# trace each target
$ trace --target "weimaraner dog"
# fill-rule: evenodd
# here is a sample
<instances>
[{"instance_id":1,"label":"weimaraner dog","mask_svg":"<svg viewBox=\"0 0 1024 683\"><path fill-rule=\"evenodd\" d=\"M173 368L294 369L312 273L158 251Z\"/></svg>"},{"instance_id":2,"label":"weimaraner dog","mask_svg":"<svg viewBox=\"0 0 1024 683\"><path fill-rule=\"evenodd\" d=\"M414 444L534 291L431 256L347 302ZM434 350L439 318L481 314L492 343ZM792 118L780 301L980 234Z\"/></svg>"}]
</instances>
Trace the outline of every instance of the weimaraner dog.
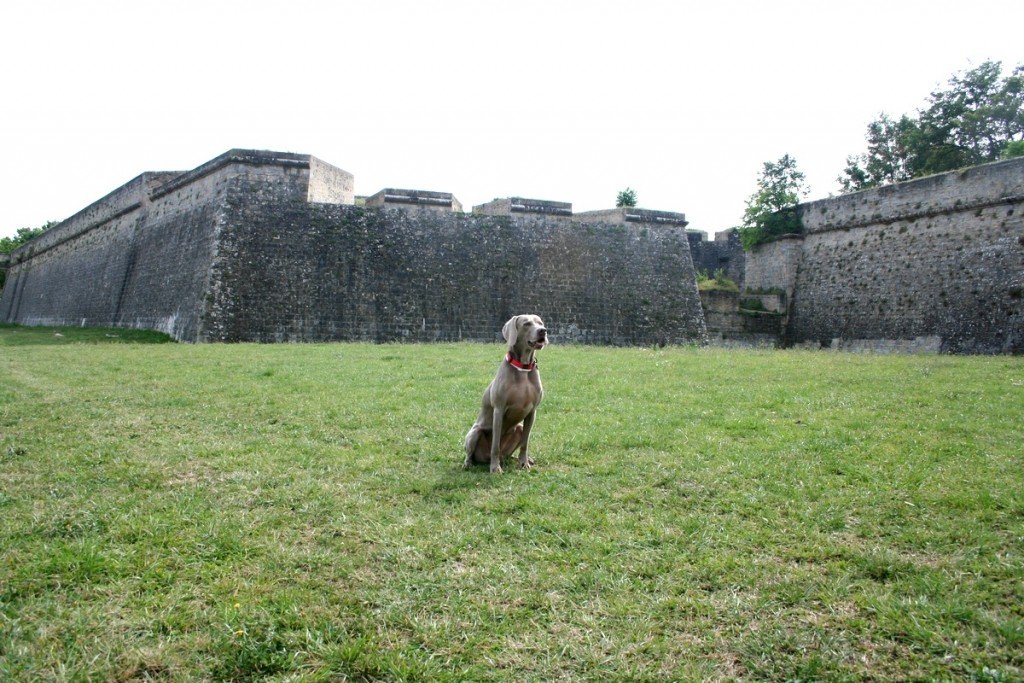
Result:
<instances>
[{"instance_id":1,"label":"weimaraner dog","mask_svg":"<svg viewBox=\"0 0 1024 683\"><path fill-rule=\"evenodd\" d=\"M475 463L482 464L489 463L491 473L502 473L501 461L519 448L519 467L528 469L534 464L528 453L529 438L535 420L537 408L543 397L543 390L534 354L548 343L547 331L541 318L535 315L516 315L503 325L502 333L508 344L508 350L493 380L484 392L479 416L465 437L465 467L469 468Z\"/></svg>"}]
</instances>

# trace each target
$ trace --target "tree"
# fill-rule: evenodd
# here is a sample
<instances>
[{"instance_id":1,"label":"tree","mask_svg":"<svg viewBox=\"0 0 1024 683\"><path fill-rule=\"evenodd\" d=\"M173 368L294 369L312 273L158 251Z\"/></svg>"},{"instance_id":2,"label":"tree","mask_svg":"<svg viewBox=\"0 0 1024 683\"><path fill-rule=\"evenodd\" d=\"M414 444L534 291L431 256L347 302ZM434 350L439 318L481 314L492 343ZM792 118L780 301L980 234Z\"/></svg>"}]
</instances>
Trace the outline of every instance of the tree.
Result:
<instances>
[{"instance_id":1,"label":"tree","mask_svg":"<svg viewBox=\"0 0 1024 683\"><path fill-rule=\"evenodd\" d=\"M1006 159L1024 157L1024 140L1016 140L1010 142L1003 151L1001 158Z\"/></svg>"},{"instance_id":2,"label":"tree","mask_svg":"<svg viewBox=\"0 0 1024 683\"><path fill-rule=\"evenodd\" d=\"M868 150L866 154L847 157L847 166L839 180L844 192L849 192L911 179L913 175L910 161L913 155L911 148L920 137L917 123L905 115L898 120L894 120L884 113L869 125L867 134Z\"/></svg>"},{"instance_id":3,"label":"tree","mask_svg":"<svg viewBox=\"0 0 1024 683\"><path fill-rule=\"evenodd\" d=\"M58 223L55 221L49 221L44 226L37 228L19 228L14 236L8 237L0 238L0 253L9 253L18 247L32 239L42 234ZM0 290L2 290L6 279L6 275L5 271L0 270Z\"/></svg>"},{"instance_id":4,"label":"tree","mask_svg":"<svg viewBox=\"0 0 1024 683\"><path fill-rule=\"evenodd\" d=\"M1024 64L1018 67L1005 79L1000 79L1002 68L999 62L988 61L960 77L955 75L949 80L950 90L931 93L931 106L921 116L922 124L933 126L942 136L942 141L956 149L960 157L970 165L998 160L1008 141L1024 136Z\"/></svg>"},{"instance_id":5,"label":"tree","mask_svg":"<svg viewBox=\"0 0 1024 683\"><path fill-rule=\"evenodd\" d=\"M624 190L619 192L617 196L616 203L616 208L629 207L636 207L637 203L637 196L636 191L628 187Z\"/></svg>"},{"instance_id":6,"label":"tree","mask_svg":"<svg viewBox=\"0 0 1024 683\"><path fill-rule=\"evenodd\" d=\"M807 194L804 174L797 169L796 160L787 154L775 162L765 162L758 180L758 189L748 199L740 234L744 249L749 250L759 244L785 234L797 234L802 232L802 225L796 208L801 198Z\"/></svg>"},{"instance_id":7,"label":"tree","mask_svg":"<svg viewBox=\"0 0 1024 683\"><path fill-rule=\"evenodd\" d=\"M23 244L40 235L58 223L55 221L49 221L44 226L37 228L19 228L14 236L0 238L0 253L10 253Z\"/></svg>"},{"instance_id":8,"label":"tree","mask_svg":"<svg viewBox=\"0 0 1024 683\"><path fill-rule=\"evenodd\" d=\"M1018 66L1006 78L1001 78L1002 67L1000 62L987 61L976 68L950 77L947 89L933 92L928 99L928 106L914 118L904 115L896 121L884 113L867 127L867 153L848 157L846 167L838 179L844 192L855 191L997 160L1002 157L1008 145L1024 138L1024 65Z\"/></svg>"}]
</instances>

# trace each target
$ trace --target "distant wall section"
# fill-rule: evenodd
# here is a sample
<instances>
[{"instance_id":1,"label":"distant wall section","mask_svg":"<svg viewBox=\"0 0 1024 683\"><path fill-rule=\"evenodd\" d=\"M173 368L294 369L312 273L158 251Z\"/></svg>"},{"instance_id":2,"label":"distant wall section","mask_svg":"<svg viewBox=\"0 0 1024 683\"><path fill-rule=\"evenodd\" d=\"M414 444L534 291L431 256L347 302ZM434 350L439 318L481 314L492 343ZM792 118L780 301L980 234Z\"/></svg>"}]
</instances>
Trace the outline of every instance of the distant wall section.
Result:
<instances>
[{"instance_id":1,"label":"distant wall section","mask_svg":"<svg viewBox=\"0 0 1024 683\"><path fill-rule=\"evenodd\" d=\"M739 230L731 229L716 233L714 240L708 240L705 232L689 231L691 253L695 269L699 272L703 272L709 276L713 276L720 270L742 288L745 282L745 255L740 239Z\"/></svg>"},{"instance_id":2,"label":"distant wall section","mask_svg":"<svg viewBox=\"0 0 1024 683\"><path fill-rule=\"evenodd\" d=\"M214 265L214 297L203 338L210 341L324 341L328 340L417 341L498 340L502 323L513 314L532 312L544 317L556 341L628 345L673 344L705 341L706 333L685 232L680 228L640 224L618 225L585 224L541 217L484 216L445 212L410 212L360 207L266 203L244 190L231 200L232 210L221 231L221 256Z\"/></svg>"},{"instance_id":3,"label":"distant wall section","mask_svg":"<svg viewBox=\"0 0 1024 683\"><path fill-rule=\"evenodd\" d=\"M747 255L747 287L780 287L793 292L787 332L788 342L843 346L845 340L894 340L939 339L938 348L953 353L1024 353L1024 159L1015 159L801 205L800 210L805 230L804 237L770 243Z\"/></svg>"}]
</instances>

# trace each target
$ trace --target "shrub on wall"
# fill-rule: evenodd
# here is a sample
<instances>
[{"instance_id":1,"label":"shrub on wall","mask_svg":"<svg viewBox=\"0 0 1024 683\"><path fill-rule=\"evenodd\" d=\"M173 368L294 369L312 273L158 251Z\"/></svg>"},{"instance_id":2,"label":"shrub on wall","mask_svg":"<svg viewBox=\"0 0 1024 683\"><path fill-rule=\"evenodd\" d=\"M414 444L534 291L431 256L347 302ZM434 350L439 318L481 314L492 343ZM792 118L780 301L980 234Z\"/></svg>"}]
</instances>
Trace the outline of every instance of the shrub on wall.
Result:
<instances>
[{"instance_id":1,"label":"shrub on wall","mask_svg":"<svg viewBox=\"0 0 1024 683\"><path fill-rule=\"evenodd\" d=\"M804 231L801 219L796 207L792 207L761 216L755 224L740 229L740 238L745 251L749 251L758 245L786 235L800 234Z\"/></svg>"},{"instance_id":2,"label":"shrub on wall","mask_svg":"<svg viewBox=\"0 0 1024 683\"><path fill-rule=\"evenodd\" d=\"M1024 157L1024 140L1015 140L1008 143L1002 153L1001 158L1004 159L1011 159L1013 158Z\"/></svg>"},{"instance_id":3,"label":"shrub on wall","mask_svg":"<svg viewBox=\"0 0 1024 683\"><path fill-rule=\"evenodd\" d=\"M617 208L622 208L624 207L629 208L636 207L637 203L637 192L628 186L625 190L621 191L617 194L616 205Z\"/></svg>"},{"instance_id":4,"label":"shrub on wall","mask_svg":"<svg viewBox=\"0 0 1024 683\"><path fill-rule=\"evenodd\" d=\"M716 270L713 276L709 275L706 271L702 270L697 273L697 284L700 291L716 290L725 291L738 292L739 288L736 282L727 276L724 270L720 268Z\"/></svg>"}]
</instances>

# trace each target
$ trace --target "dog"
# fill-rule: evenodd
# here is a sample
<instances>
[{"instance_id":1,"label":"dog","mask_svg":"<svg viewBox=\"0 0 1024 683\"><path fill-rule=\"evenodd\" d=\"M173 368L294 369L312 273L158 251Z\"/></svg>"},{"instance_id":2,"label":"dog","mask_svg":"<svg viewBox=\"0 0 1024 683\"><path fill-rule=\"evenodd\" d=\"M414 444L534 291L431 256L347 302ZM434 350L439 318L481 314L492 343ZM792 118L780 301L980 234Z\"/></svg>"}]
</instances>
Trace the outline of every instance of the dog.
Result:
<instances>
[{"instance_id":1,"label":"dog","mask_svg":"<svg viewBox=\"0 0 1024 683\"><path fill-rule=\"evenodd\" d=\"M490 464L490 473L502 473L501 461L519 448L519 468L529 469L534 463L528 452L529 438L535 421L537 409L543 398L543 391L535 354L550 342L543 319L535 315L515 315L503 325L502 334L508 345L506 356L499 365L496 375L483 394L479 416L467 434L464 441L465 457L464 467L468 468L475 464Z\"/></svg>"}]
</instances>

